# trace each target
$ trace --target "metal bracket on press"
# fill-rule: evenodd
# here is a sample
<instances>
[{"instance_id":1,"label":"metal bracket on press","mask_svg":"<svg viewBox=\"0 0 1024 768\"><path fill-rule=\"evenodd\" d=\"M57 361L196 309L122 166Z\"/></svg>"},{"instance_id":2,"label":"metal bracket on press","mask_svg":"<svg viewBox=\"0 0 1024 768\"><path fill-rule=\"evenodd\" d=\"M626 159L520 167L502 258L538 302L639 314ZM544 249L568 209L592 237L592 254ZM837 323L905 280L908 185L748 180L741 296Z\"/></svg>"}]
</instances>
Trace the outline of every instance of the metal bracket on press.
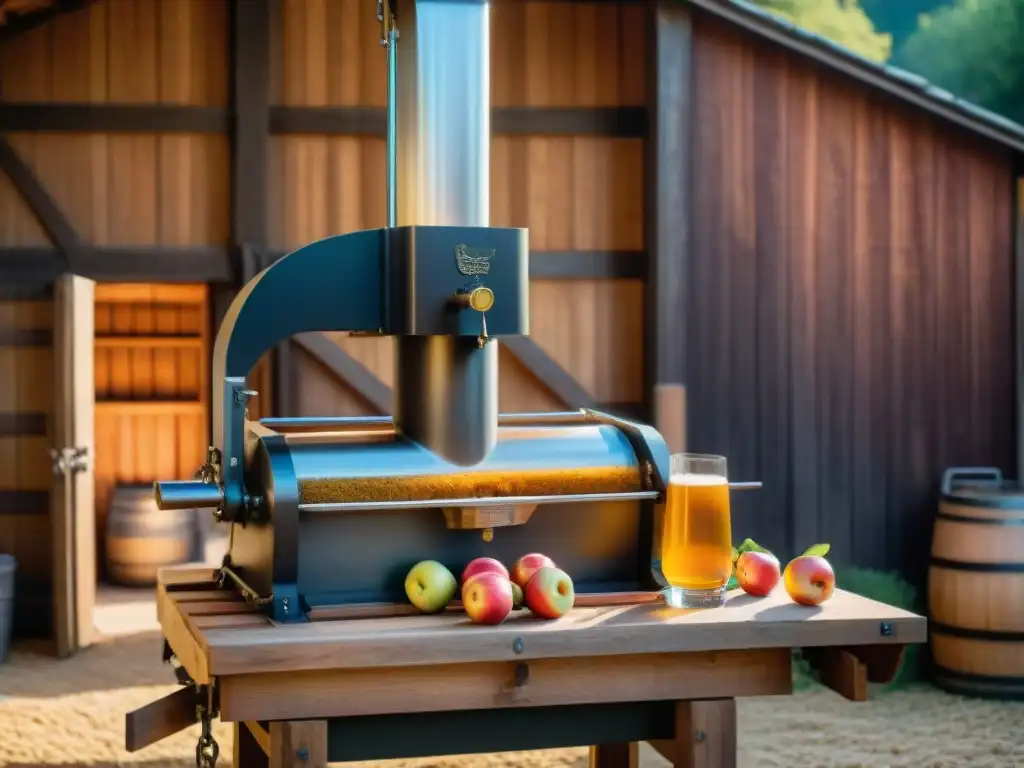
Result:
<instances>
[{"instance_id":1,"label":"metal bracket on press","mask_svg":"<svg viewBox=\"0 0 1024 768\"><path fill-rule=\"evenodd\" d=\"M591 409L582 409L588 421L610 425L619 429L629 442L641 464L644 471L642 477L646 490L656 490L662 494L666 491L670 473L669 460L670 455L667 445L661 435L650 426Z\"/></svg>"}]
</instances>

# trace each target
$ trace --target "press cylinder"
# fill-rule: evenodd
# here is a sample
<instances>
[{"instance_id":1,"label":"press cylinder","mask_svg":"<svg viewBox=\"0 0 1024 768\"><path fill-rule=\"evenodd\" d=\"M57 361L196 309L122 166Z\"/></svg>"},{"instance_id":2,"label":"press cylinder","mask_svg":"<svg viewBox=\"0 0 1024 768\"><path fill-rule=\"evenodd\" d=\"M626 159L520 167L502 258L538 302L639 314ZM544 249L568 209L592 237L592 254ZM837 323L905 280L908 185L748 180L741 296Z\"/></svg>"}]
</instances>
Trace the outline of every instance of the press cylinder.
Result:
<instances>
[{"instance_id":1,"label":"press cylinder","mask_svg":"<svg viewBox=\"0 0 1024 768\"><path fill-rule=\"evenodd\" d=\"M499 428L495 448L486 459L469 470L454 465L423 446L399 435L381 436L367 442L365 435L351 438L306 434L289 435L286 440L302 505L473 499L635 493L643 489L640 465L632 446L620 430L608 425L583 425L579 426L505 427Z\"/></svg>"},{"instance_id":2,"label":"press cylinder","mask_svg":"<svg viewBox=\"0 0 1024 768\"><path fill-rule=\"evenodd\" d=\"M396 0L396 18L399 31L397 58L397 213L399 225L426 225L484 227L489 225L490 73L490 4L480 1ZM482 344L477 336L398 336L396 340L395 426L401 433L461 467L480 463L496 446L498 410L498 347L493 340Z\"/></svg>"}]
</instances>

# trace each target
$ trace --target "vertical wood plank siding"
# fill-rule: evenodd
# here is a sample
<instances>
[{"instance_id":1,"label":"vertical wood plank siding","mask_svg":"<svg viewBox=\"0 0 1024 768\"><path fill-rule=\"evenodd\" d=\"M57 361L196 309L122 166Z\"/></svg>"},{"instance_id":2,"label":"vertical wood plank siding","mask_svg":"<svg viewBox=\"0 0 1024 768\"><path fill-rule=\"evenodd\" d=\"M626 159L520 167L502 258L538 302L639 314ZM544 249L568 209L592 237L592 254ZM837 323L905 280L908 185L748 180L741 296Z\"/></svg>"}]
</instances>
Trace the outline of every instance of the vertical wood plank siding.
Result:
<instances>
[{"instance_id":1,"label":"vertical wood plank siding","mask_svg":"<svg viewBox=\"0 0 1024 768\"><path fill-rule=\"evenodd\" d=\"M923 576L941 471L952 465L994 465L1013 475L1015 424L1011 159L1006 153L710 20L698 18L694 32L695 225L689 299L690 449L728 455L732 477L764 480L763 492L735 496L735 533L790 554L818 541L830 541L836 560Z\"/></svg>"}]
</instances>

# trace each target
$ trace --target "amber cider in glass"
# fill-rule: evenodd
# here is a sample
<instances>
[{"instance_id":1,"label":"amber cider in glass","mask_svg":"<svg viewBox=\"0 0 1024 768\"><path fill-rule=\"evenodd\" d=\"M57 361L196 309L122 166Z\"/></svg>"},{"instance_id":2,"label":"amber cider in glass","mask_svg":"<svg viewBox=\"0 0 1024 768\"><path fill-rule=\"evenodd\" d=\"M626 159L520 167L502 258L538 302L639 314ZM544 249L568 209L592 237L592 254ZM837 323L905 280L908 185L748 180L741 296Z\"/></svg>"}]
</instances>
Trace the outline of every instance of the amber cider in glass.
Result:
<instances>
[{"instance_id":1,"label":"amber cider in glass","mask_svg":"<svg viewBox=\"0 0 1024 768\"><path fill-rule=\"evenodd\" d=\"M672 466L662 521L661 542L661 570L670 587L666 592L666 602L675 607L713 607L724 602L725 589L732 571L732 542L729 488L724 458L691 454L681 454L672 457Z\"/></svg>"}]
</instances>

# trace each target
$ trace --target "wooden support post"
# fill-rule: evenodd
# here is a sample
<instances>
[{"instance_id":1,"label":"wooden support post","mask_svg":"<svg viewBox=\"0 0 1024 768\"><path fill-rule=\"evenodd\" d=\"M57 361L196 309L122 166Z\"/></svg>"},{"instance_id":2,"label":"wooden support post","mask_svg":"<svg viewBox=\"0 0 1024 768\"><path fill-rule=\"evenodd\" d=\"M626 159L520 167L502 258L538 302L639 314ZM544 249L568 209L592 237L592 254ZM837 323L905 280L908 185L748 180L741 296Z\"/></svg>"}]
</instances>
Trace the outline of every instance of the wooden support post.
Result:
<instances>
[{"instance_id":1,"label":"wooden support post","mask_svg":"<svg viewBox=\"0 0 1024 768\"><path fill-rule=\"evenodd\" d=\"M1016 449L1017 453L1016 468L1018 481L1024 479L1024 167L1015 179L1014 220L1014 266L1016 275L1015 288L1016 407L1016 420L1017 432Z\"/></svg>"},{"instance_id":2,"label":"wooden support post","mask_svg":"<svg viewBox=\"0 0 1024 768\"><path fill-rule=\"evenodd\" d=\"M232 0L230 21L232 140L232 243L257 263L242 266L242 280L247 280L264 267L269 253L269 236L267 224L269 213L268 178L268 161L270 134L270 96L272 47L278 15L271 0ZM283 342L275 348L272 370L272 411L279 416L291 412L290 391L291 362L288 342ZM247 274L246 266L255 266L255 272Z\"/></svg>"},{"instance_id":3,"label":"wooden support post","mask_svg":"<svg viewBox=\"0 0 1024 768\"><path fill-rule=\"evenodd\" d=\"M647 66L649 129L646 144L646 235L649 254L645 304L647 396L654 422L672 452L680 452L686 449L686 408L685 369L688 307L686 286L691 246L691 216L692 30L689 10L680 4L655 3L649 9Z\"/></svg>"},{"instance_id":4,"label":"wooden support post","mask_svg":"<svg viewBox=\"0 0 1024 768\"><path fill-rule=\"evenodd\" d=\"M271 722L270 727L270 739L269 768L327 768L327 721L294 721L292 722Z\"/></svg>"},{"instance_id":5,"label":"wooden support post","mask_svg":"<svg viewBox=\"0 0 1024 768\"><path fill-rule=\"evenodd\" d=\"M639 744L635 742L622 743L591 746L589 758L589 768L639 768Z\"/></svg>"},{"instance_id":6,"label":"wooden support post","mask_svg":"<svg viewBox=\"0 0 1024 768\"><path fill-rule=\"evenodd\" d=\"M737 768L737 723L735 699L717 699L713 700L683 701L676 704L675 739L650 742L652 747L673 764L674 768Z\"/></svg>"}]
</instances>

